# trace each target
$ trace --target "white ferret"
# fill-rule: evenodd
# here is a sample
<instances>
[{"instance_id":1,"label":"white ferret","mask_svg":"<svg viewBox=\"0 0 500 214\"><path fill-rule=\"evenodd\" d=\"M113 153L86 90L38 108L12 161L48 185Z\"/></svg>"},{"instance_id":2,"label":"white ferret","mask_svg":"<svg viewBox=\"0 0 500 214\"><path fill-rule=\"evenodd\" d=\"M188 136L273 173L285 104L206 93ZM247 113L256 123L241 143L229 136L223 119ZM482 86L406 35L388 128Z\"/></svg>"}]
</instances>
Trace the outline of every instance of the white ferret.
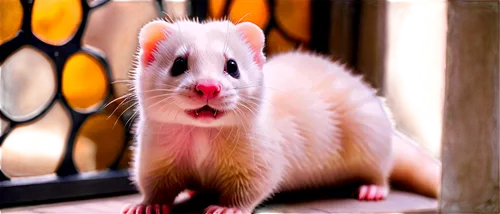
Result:
<instances>
[{"instance_id":1,"label":"white ferret","mask_svg":"<svg viewBox=\"0 0 500 214\"><path fill-rule=\"evenodd\" d=\"M351 75L345 67L320 56L309 53L293 52L279 54L267 61L263 51L265 36L259 27L249 22L234 24L229 21L209 21L201 23L188 20L171 22L156 20L144 25L139 34L139 50L134 77L134 93L138 102L137 142L132 170L132 178L143 197L142 202L126 207L122 213L160 212L168 214L176 197L184 190L203 191L216 191L219 196L219 203L207 208L207 213L250 213L262 202L276 192L337 185L352 181L358 181L362 183L356 193L359 200L383 200L389 192L389 181L399 182L419 193L434 197L438 196L440 179L440 163L404 139L399 137L393 129L387 110L371 88L359 77Z\"/></svg>"}]
</instances>

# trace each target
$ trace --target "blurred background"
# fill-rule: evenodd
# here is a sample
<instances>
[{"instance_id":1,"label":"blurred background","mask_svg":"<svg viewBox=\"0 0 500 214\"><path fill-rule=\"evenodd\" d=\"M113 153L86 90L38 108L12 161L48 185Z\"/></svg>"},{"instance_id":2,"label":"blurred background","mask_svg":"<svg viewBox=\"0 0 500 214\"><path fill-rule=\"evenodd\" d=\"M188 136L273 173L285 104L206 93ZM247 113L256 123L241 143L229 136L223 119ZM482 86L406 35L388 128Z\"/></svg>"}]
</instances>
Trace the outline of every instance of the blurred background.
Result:
<instances>
[{"instance_id":1,"label":"blurred background","mask_svg":"<svg viewBox=\"0 0 500 214\"><path fill-rule=\"evenodd\" d=\"M146 23L155 18L168 16L172 17L227 18L234 21L251 21L261 27L267 35L266 52L268 56L284 51L300 48L334 56L349 65L384 96L392 110L397 129L415 140L423 148L437 158L441 156L448 22L448 1L350 0L158 0L0 0L0 170L3 187L11 186L10 199L4 199L5 204L46 198L51 199L63 197L54 193L32 196L15 193L13 186L20 188L25 184L45 184L62 192L57 176L67 177L78 186L90 181L100 182L99 186L64 194L68 196L133 190L126 179L130 159L131 129L134 102L126 97L130 86L122 80L128 80L137 46L138 30ZM106 186L107 181L116 185Z\"/></svg>"}]
</instances>

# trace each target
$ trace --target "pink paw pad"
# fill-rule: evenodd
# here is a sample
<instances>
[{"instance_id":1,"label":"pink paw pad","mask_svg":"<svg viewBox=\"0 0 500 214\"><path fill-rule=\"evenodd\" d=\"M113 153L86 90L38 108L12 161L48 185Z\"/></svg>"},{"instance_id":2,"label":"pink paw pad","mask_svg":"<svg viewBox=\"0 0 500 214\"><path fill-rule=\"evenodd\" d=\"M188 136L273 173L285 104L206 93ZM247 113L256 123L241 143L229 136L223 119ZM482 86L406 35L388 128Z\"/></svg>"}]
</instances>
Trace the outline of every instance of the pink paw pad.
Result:
<instances>
[{"instance_id":1,"label":"pink paw pad","mask_svg":"<svg viewBox=\"0 0 500 214\"><path fill-rule=\"evenodd\" d=\"M150 205L145 205L138 204L134 205L129 205L124 208L121 213L124 214L167 214L169 213L169 209L167 205L154 204Z\"/></svg>"},{"instance_id":2,"label":"pink paw pad","mask_svg":"<svg viewBox=\"0 0 500 214\"><path fill-rule=\"evenodd\" d=\"M206 214L247 214L236 208L231 208L218 206L212 205L214 206L210 206L205 210L206 212Z\"/></svg>"},{"instance_id":3,"label":"pink paw pad","mask_svg":"<svg viewBox=\"0 0 500 214\"><path fill-rule=\"evenodd\" d=\"M388 191L387 187L384 187L376 185L363 185L359 188L358 195L358 200L376 201L385 199L388 193Z\"/></svg>"}]
</instances>

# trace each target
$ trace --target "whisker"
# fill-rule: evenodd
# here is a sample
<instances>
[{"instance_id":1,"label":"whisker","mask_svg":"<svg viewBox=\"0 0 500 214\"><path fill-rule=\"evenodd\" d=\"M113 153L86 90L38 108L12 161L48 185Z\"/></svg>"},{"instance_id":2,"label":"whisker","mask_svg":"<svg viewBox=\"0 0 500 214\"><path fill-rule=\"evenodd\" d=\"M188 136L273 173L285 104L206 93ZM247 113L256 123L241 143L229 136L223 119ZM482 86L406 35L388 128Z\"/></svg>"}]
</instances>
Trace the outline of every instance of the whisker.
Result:
<instances>
[{"instance_id":1,"label":"whisker","mask_svg":"<svg viewBox=\"0 0 500 214\"><path fill-rule=\"evenodd\" d=\"M152 90L142 91L141 94L156 92L173 92L177 90L173 89L154 89Z\"/></svg>"},{"instance_id":2,"label":"whisker","mask_svg":"<svg viewBox=\"0 0 500 214\"><path fill-rule=\"evenodd\" d=\"M146 108L146 110L162 102L171 98L172 97L168 94L160 94L162 95L151 96L153 97L149 97L145 100L147 100L159 97L167 97L159 101L153 104ZM139 111L135 111L131 117L129 118L125 124L126 127L128 123L134 116L136 116L137 115ZM120 116L121 117L126 111L132 107L136 106L140 103L137 102L126 109ZM115 126L117 122L116 120L115 124Z\"/></svg>"},{"instance_id":3,"label":"whisker","mask_svg":"<svg viewBox=\"0 0 500 214\"><path fill-rule=\"evenodd\" d=\"M225 53L227 53L228 49L228 45L227 47L228 42L229 34L230 36L229 27L231 22L229 21L227 21L226 37L225 39L223 51Z\"/></svg>"},{"instance_id":4,"label":"whisker","mask_svg":"<svg viewBox=\"0 0 500 214\"><path fill-rule=\"evenodd\" d=\"M133 102L135 100L131 99L129 98L131 97L128 97L122 101L112 112L108 117L107 119L108 119L113 115L114 115L117 110L122 106L127 103ZM128 100L129 99L131 100Z\"/></svg>"},{"instance_id":5,"label":"whisker","mask_svg":"<svg viewBox=\"0 0 500 214\"><path fill-rule=\"evenodd\" d=\"M234 146L230 153L226 156L229 157L230 157L236 148L240 138L239 132L240 130L240 126L237 126L237 134L236 132L237 137L236 141L233 141Z\"/></svg>"},{"instance_id":6,"label":"whisker","mask_svg":"<svg viewBox=\"0 0 500 214\"><path fill-rule=\"evenodd\" d=\"M161 12L165 15L164 20L170 23L172 23L174 21L170 15L164 11Z\"/></svg>"},{"instance_id":7,"label":"whisker","mask_svg":"<svg viewBox=\"0 0 500 214\"><path fill-rule=\"evenodd\" d=\"M183 112L181 110L177 110L177 112L175 116L174 115L174 120L175 122L176 118L180 112ZM173 103L177 106L179 105L177 103ZM185 102L183 101L179 102L181 103Z\"/></svg>"},{"instance_id":8,"label":"whisker","mask_svg":"<svg viewBox=\"0 0 500 214\"><path fill-rule=\"evenodd\" d=\"M239 19L235 24L236 25L240 23L243 19L252 14L251 12L250 12L246 14Z\"/></svg>"},{"instance_id":9,"label":"whisker","mask_svg":"<svg viewBox=\"0 0 500 214\"><path fill-rule=\"evenodd\" d=\"M136 110L130 118L126 121L125 126L126 128L127 126L127 125L129 122L134 120L139 114L139 110Z\"/></svg>"},{"instance_id":10,"label":"whisker","mask_svg":"<svg viewBox=\"0 0 500 214\"><path fill-rule=\"evenodd\" d=\"M244 104L240 102L240 103L237 104L245 108L251 112L254 116L258 116L256 112L252 111L252 109L251 109Z\"/></svg>"},{"instance_id":11,"label":"whisker","mask_svg":"<svg viewBox=\"0 0 500 214\"><path fill-rule=\"evenodd\" d=\"M136 81L134 80L116 80L111 82L112 84L121 83L133 83Z\"/></svg>"},{"instance_id":12,"label":"whisker","mask_svg":"<svg viewBox=\"0 0 500 214\"><path fill-rule=\"evenodd\" d=\"M163 126L165 123L162 123L160 126L160 127L157 134L157 140L158 142L160 138L160 134L163 132L161 131ZM160 109L160 111L164 111L162 110L168 105L163 105ZM169 114L166 116L168 117L172 111L173 110L168 111ZM162 117L163 118L166 112L163 112Z\"/></svg>"},{"instance_id":13,"label":"whisker","mask_svg":"<svg viewBox=\"0 0 500 214\"><path fill-rule=\"evenodd\" d=\"M124 114L131 108L139 104L137 103L135 103L133 104L123 111L120 115L121 116L118 116L116 121L115 122L113 126L113 128L115 127L118 121L123 115Z\"/></svg>"},{"instance_id":14,"label":"whisker","mask_svg":"<svg viewBox=\"0 0 500 214\"><path fill-rule=\"evenodd\" d=\"M278 89L267 86L261 85L247 85L249 86L237 87L230 89L231 90L238 90L251 88L256 87L261 87L266 89L270 89L280 92L287 94L289 93Z\"/></svg>"},{"instance_id":15,"label":"whisker","mask_svg":"<svg viewBox=\"0 0 500 214\"><path fill-rule=\"evenodd\" d=\"M117 101L126 97L133 96L134 96L136 95L132 93L128 93L126 94L114 99L102 107L101 106L101 110L106 108L107 107L111 104Z\"/></svg>"},{"instance_id":16,"label":"whisker","mask_svg":"<svg viewBox=\"0 0 500 214\"><path fill-rule=\"evenodd\" d=\"M220 129L219 127L219 131L216 135L210 142L216 141L215 140L219 135L222 131L224 126L224 123L221 127Z\"/></svg>"},{"instance_id":17,"label":"whisker","mask_svg":"<svg viewBox=\"0 0 500 214\"><path fill-rule=\"evenodd\" d=\"M257 110L257 106L258 107L261 105L257 102L266 102L270 105L273 106L271 105L275 104L270 101L264 99L248 96L247 96L245 101L247 101L249 105L252 105L250 106L254 108L253 109ZM287 113L281 108L274 108L276 110L281 112L279 113Z\"/></svg>"},{"instance_id":18,"label":"whisker","mask_svg":"<svg viewBox=\"0 0 500 214\"><path fill-rule=\"evenodd\" d=\"M183 144L186 142L186 141L188 137L191 133L196 127L197 126L192 126L192 127L188 132L184 138L182 145Z\"/></svg>"}]
</instances>

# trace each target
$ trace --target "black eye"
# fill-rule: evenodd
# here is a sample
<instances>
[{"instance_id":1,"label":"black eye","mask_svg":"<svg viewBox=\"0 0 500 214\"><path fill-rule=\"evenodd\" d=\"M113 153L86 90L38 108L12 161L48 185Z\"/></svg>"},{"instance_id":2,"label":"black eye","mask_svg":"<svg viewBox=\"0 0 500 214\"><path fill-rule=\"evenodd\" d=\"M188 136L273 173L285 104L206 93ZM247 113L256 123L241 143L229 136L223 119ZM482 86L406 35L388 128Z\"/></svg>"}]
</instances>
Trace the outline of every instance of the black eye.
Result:
<instances>
[{"instance_id":1,"label":"black eye","mask_svg":"<svg viewBox=\"0 0 500 214\"><path fill-rule=\"evenodd\" d=\"M238 79L240 75L237 64L234 60L231 59L226 62L226 64L225 71L234 78Z\"/></svg>"},{"instance_id":2,"label":"black eye","mask_svg":"<svg viewBox=\"0 0 500 214\"><path fill-rule=\"evenodd\" d=\"M181 57L177 57L179 58L176 58L171 68L170 73L172 77L178 76L182 74L186 71L188 70L188 68L187 59Z\"/></svg>"}]
</instances>

